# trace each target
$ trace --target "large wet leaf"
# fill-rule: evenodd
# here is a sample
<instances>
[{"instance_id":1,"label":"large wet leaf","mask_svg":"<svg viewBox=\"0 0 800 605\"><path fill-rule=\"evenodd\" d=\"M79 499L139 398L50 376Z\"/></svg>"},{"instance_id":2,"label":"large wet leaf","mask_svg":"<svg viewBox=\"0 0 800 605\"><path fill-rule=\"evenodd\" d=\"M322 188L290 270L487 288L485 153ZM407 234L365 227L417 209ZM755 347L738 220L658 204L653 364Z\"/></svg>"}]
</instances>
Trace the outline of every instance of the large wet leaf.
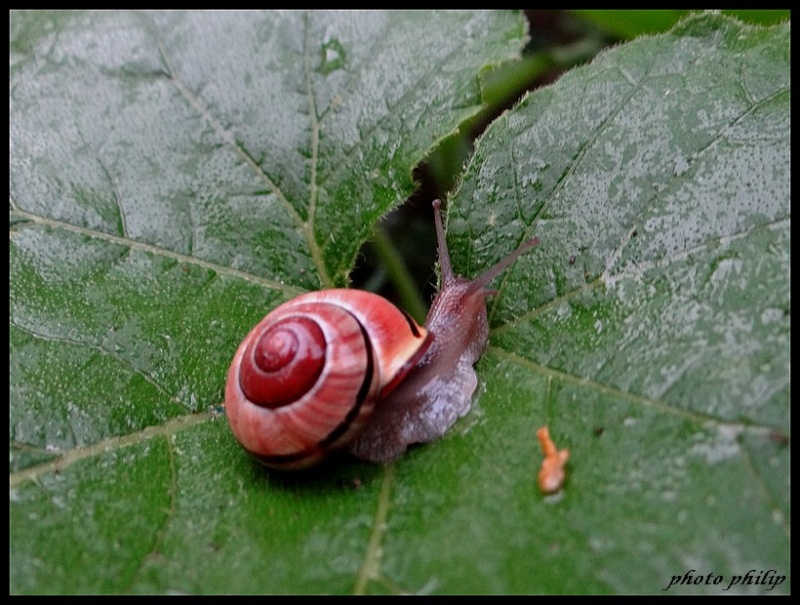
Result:
<instances>
[{"instance_id":1,"label":"large wet leaf","mask_svg":"<svg viewBox=\"0 0 800 605\"><path fill-rule=\"evenodd\" d=\"M516 54L524 39L520 17L505 13L63 14L11 15L10 571L12 592L474 592L661 591L677 573L722 574L724 585L680 586L671 590L721 592L732 576L754 569L789 575L789 28L754 29L717 16L694 19L667 35L624 45L531 97L488 130L453 202L449 223L455 268L472 276L534 232L543 242L498 283L490 350L478 366L484 384L471 413L445 438L384 467L340 459L300 479L267 472L245 456L213 407L221 403L226 366L239 340L268 309L302 290L344 284L356 251L376 219L411 190L410 170L428 148L480 107L478 69ZM533 434L543 423L572 454L567 482L559 497L542 498L534 481L541 456ZM770 585L750 585L731 590L765 592Z\"/></svg>"},{"instance_id":2,"label":"large wet leaf","mask_svg":"<svg viewBox=\"0 0 800 605\"><path fill-rule=\"evenodd\" d=\"M668 35L639 41L612 52L529 98L496 122L481 140L448 220L456 265L471 274L493 260L497 247L510 247L535 233L543 243L507 274L493 310L491 347L480 366L486 379L484 433L477 462L458 469L462 492L453 497L451 552L479 551L486 574L479 580L464 573L459 586L549 590L660 591L673 577L721 576L720 584L680 584L670 590L717 593L750 570L765 583L734 586L744 592L770 590L769 581L789 575L790 269L789 26L772 29L741 28L722 18L691 19ZM533 431L544 422L571 451L571 470L562 500L546 507L526 503L537 448ZM411 542L402 531L388 534L385 556L404 561L403 572L410 577L444 564L433 547L449 531L438 526L425 531L428 556L409 565L403 554ZM484 501L480 522L463 516L464 490L476 508ZM523 582L516 561L528 559L534 580ZM494 471L492 486L469 487Z\"/></svg>"}]
</instances>

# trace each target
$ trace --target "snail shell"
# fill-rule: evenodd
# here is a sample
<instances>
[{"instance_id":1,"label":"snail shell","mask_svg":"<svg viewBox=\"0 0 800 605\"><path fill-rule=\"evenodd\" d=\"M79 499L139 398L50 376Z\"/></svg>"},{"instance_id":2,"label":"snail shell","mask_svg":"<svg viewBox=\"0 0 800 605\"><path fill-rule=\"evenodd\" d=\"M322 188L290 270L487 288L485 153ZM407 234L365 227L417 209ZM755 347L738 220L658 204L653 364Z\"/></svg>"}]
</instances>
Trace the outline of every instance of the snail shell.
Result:
<instances>
[{"instance_id":1,"label":"snail shell","mask_svg":"<svg viewBox=\"0 0 800 605\"><path fill-rule=\"evenodd\" d=\"M229 369L226 391L226 411L232 430L243 447L264 464L289 471L317 464L328 452L348 443L369 418L378 399L387 395L412 368L431 343L429 333L406 314L378 295L355 290L335 289L305 294L279 306L254 327L241 344Z\"/></svg>"}]
</instances>

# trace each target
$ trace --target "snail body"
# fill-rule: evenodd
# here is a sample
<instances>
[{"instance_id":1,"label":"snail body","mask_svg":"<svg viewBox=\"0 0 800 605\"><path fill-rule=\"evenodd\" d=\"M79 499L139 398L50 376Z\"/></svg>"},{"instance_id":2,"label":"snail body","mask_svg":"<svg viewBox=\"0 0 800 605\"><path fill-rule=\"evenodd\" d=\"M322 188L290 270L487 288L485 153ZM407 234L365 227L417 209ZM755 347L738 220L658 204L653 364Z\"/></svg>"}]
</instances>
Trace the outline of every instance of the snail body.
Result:
<instances>
[{"instance_id":1,"label":"snail body","mask_svg":"<svg viewBox=\"0 0 800 605\"><path fill-rule=\"evenodd\" d=\"M442 283L423 326L378 295L356 290L338 289L307 293L280 305L257 324L240 345L229 370L226 391L226 411L233 433L246 450L265 465L285 470L303 469L319 462L332 450L345 449L363 460L385 462L398 458L410 444L428 442L441 437L459 417L467 413L478 380L473 365L486 348L489 333L485 299L495 293L486 286L539 240L532 238L476 279L469 280L453 274L444 235L438 199L434 205Z\"/></svg>"}]
</instances>

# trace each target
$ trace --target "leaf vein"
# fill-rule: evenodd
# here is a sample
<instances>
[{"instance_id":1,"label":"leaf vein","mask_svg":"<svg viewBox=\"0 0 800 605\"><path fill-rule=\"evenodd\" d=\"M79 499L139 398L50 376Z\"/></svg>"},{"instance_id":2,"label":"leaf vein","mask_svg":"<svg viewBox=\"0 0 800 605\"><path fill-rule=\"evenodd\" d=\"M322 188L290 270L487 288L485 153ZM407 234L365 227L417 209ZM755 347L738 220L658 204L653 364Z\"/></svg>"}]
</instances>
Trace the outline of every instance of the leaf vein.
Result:
<instances>
[{"instance_id":1,"label":"leaf vein","mask_svg":"<svg viewBox=\"0 0 800 605\"><path fill-rule=\"evenodd\" d=\"M131 580L125 592L130 592L133 587L137 582L149 560L159 555L163 543L171 520L174 516L176 511L176 498L178 490L177 483L177 475L174 444L172 442L171 435L164 435L163 437L166 443L170 474L170 481L167 491L167 496L169 501L167 510L165 512L163 520L159 527L154 531L153 543L148 553L143 556L138 567L131 576Z\"/></svg>"},{"instance_id":2,"label":"leaf vein","mask_svg":"<svg viewBox=\"0 0 800 605\"><path fill-rule=\"evenodd\" d=\"M237 269L173 251L162 247L133 240L84 227L19 210L9 213L19 218L35 223L58 229L64 230L128 247L133 250L170 258L179 262L198 266L227 276L239 278L283 293L288 297L293 297L305 291L302 289L258 276Z\"/></svg>"},{"instance_id":3,"label":"leaf vein","mask_svg":"<svg viewBox=\"0 0 800 605\"><path fill-rule=\"evenodd\" d=\"M621 100L613 111L604 117L587 139L581 144L572 162L560 178L534 217L531 223L523 232L522 236L517 243L517 247L523 241L530 238L538 222L577 169L582 164L583 160L600 136L609 126L614 119L626 106L633 96L644 84L639 81L638 85L632 85L627 95ZM505 271L498 286L495 301L500 300L514 270L510 269ZM499 305L493 304L489 317L490 324ZM518 184L514 182L514 189ZM512 150L516 144L512 144Z\"/></svg>"},{"instance_id":4,"label":"leaf vein","mask_svg":"<svg viewBox=\"0 0 800 605\"><path fill-rule=\"evenodd\" d=\"M439 69L442 65L446 65L450 58L462 49L456 45L448 54L441 57L437 65L431 65L429 69L423 70L418 78L412 85L407 86L404 92L393 105L389 106L387 102L386 111L383 115L364 131L359 131L359 137L360 141L352 146L341 155L338 162L326 173L321 175L319 183L325 183L329 181L340 172L343 168L352 166L351 159L354 153L363 146L364 139L369 137L376 130L383 125L391 118L395 116L394 108L401 106L406 99L415 93L421 82L432 75L439 73ZM433 109L429 106L428 110Z\"/></svg>"},{"instance_id":5,"label":"leaf vein","mask_svg":"<svg viewBox=\"0 0 800 605\"><path fill-rule=\"evenodd\" d=\"M763 474L758 471L755 464L749 447L737 439L737 443L748 472L766 504L766 508L772 511L778 511L780 514L779 524L788 539L791 537L791 529L788 520L787 511L782 510L771 493L764 479Z\"/></svg>"},{"instance_id":6,"label":"leaf vein","mask_svg":"<svg viewBox=\"0 0 800 605\"><path fill-rule=\"evenodd\" d=\"M641 209L633 220L629 229L625 232L609 258L602 275L607 276L613 266L621 256L624 250L641 224L644 217L652 208L657 199L662 199L667 194L683 183L694 173L702 158L713 150L719 142L725 139L728 130L742 121L759 107L782 93L784 89L780 89L771 95L763 99L750 107L739 116L731 120L720 128L715 136L711 138L707 144L700 148L695 154L688 169L678 175L674 173L672 177L664 188L654 193L650 199L644 203Z\"/></svg>"},{"instance_id":7,"label":"leaf vein","mask_svg":"<svg viewBox=\"0 0 800 605\"><path fill-rule=\"evenodd\" d=\"M79 341L68 337L42 334L31 328L21 325L10 320L9 325L37 339L49 342L65 343L88 349L105 356L109 357L117 362L121 365L128 367L131 372L139 376L147 382L172 402L186 408L186 403L182 402L175 396L170 394L166 388L161 385L153 378L141 370L135 367L130 361L118 356L101 345Z\"/></svg>"},{"instance_id":8,"label":"leaf vein","mask_svg":"<svg viewBox=\"0 0 800 605\"><path fill-rule=\"evenodd\" d=\"M380 579L382 577L380 572L382 541L387 529L387 519L391 501L391 490L395 476L395 470L393 462L383 466L383 478L381 486L372 530L363 562L354 586L353 593L357 595L365 593L368 581Z\"/></svg>"},{"instance_id":9,"label":"leaf vein","mask_svg":"<svg viewBox=\"0 0 800 605\"><path fill-rule=\"evenodd\" d=\"M296 227L305 238L314 263L324 283L326 278L326 271L320 255L314 253L316 246L312 231L277 184L244 148L189 88L186 84L179 79L169 57L164 39L157 26L150 18L139 12L146 25L153 33L161 56L167 69L166 76L188 103L206 123L210 125L223 142L251 167L255 174L264 181L269 190L276 198L293 221Z\"/></svg>"},{"instance_id":10,"label":"leaf vein","mask_svg":"<svg viewBox=\"0 0 800 605\"><path fill-rule=\"evenodd\" d=\"M309 16L306 12L305 17L304 50L303 65L310 124L311 146L308 212L307 221L301 226L309 246L313 261L318 269L323 287L329 288L333 286L331 278L328 274L322 255L321 250L317 243L315 236L315 217L318 194L317 174L318 164L320 125L312 79L309 36Z\"/></svg>"},{"instance_id":11,"label":"leaf vein","mask_svg":"<svg viewBox=\"0 0 800 605\"><path fill-rule=\"evenodd\" d=\"M616 272L602 275L598 278L608 285L612 285L621 279L632 277L640 278L644 272L655 268L664 268L675 262L687 260L692 254L706 250L716 245L724 245L746 237L764 229L772 231L781 229L790 228L791 222L790 217L777 219L760 225L753 226L743 231L715 236L698 244L674 252L654 260L646 260L626 265Z\"/></svg>"},{"instance_id":12,"label":"leaf vein","mask_svg":"<svg viewBox=\"0 0 800 605\"><path fill-rule=\"evenodd\" d=\"M682 417L700 425L711 425L719 427L726 427L732 430L746 431L752 434L768 435L775 431L782 432L781 428L764 424L735 422L713 415L677 407L668 403L639 394L630 392L598 382L590 378L582 377L545 366L496 346L490 345L487 349L502 359L531 370L545 377L552 377L566 383L585 387L592 390L626 400L634 404L649 408L665 414Z\"/></svg>"},{"instance_id":13,"label":"leaf vein","mask_svg":"<svg viewBox=\"0 0 800 605\"><path fill-rule=\"evenodd\" d=\"M119 223L118 227L122 237L127 238L129 237L126 221L126 217L122 205L121 198L116 183L103 159L98 155L97 159L103 171L111 186L115 202L119 217Z\"/></svg>"},{"instance_id":14,"label":"leaf vein","mask_svg":"<svg viewBox=\"0 0 800 605\"><path fill-rule=\"evenodd\" d=\"M10 489L28 481L36 481L41 475L63 470L81 460L141 443L157 436L168 436L195 425L215 419L217 415L207 411L175 417L159 425L147 427L139 431L127 435L110 437L90 445L76 448L67 452L62 456L46 463L30 467L10 474Z\"/></svg>"}]
</instances>

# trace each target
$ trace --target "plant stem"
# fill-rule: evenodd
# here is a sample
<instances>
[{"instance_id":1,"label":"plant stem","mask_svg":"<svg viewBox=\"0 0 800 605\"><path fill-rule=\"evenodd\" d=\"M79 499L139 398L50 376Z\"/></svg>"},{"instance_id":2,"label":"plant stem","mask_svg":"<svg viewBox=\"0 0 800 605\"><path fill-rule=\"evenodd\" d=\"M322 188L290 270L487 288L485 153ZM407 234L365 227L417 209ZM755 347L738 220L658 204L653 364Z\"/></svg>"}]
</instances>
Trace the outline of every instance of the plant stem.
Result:
<instances>
[{"instance_id":1,"label":"plant stem","mask_svg":"<svg viewBox=\"0 0 800 605\"><path fill-rule=\"evenodd\" d=\"M418 323L422 324L427 313L427 308L416 287L415 283L402 258L397 252L390 239L381 227L376 225L373 238L371 243L376 254L385 268L398 293L400 304Z\"/></svg>"}]
</instances>

